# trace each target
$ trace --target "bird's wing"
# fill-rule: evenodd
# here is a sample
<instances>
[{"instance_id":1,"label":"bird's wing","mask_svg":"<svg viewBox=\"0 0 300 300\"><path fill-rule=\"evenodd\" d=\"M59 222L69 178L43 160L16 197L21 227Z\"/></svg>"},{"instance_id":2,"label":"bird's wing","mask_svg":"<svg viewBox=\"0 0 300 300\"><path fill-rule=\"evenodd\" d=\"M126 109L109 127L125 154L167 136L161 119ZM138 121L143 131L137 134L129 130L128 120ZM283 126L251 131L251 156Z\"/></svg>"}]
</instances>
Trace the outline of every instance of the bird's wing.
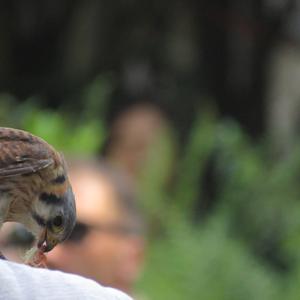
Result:
<instances>
[{"instance_id":1,"label":"bird's wing","mask_svg":"<svg viewBox=\"0 0 300 300\"><path fill-rule=\"evenodd\" d=\"M0 178L28 174L36 172L42 169L46 168L54 163L52 148L45 142L41 139L34 136L24 131L8 128L0 127Z\"/></svg>"},{"instance_id":2,"label":"bird's wing","mask_svg":"<svg viewBox=\"0 0 300 300\"><path fill-rule=\"evenodd\" d=\"M27 158L23 160L23 161L6 164L1 161L0 162L1 167L0 168L0 178L3 177L9 177L13 176L22 175L33 173L45 168L53 164L53 160L51 159L41 159L39 160L31 158Z\"/></svg>"}]
</instances>

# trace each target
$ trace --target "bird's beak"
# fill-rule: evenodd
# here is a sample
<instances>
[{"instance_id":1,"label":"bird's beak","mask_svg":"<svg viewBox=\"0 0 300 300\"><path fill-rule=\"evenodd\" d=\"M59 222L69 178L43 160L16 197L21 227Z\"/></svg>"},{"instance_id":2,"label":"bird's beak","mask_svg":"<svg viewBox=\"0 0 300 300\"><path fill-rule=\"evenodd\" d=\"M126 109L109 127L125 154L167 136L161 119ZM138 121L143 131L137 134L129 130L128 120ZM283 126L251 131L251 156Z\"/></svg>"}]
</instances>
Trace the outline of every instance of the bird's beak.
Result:
<instances>
[{"instance_id":1,"label":"bird's beak","mask_svg":"<svg viewBox=\"0 0 300 300\"><path fill-rule=\"evenodd\" d=\"M47 230L47 228L45 228L42 232L38 240L38 245L37 245L39 249L43 252L48 252L52 250L58 243L58 240L52 237Z\"/></svg>"}]
</instances>

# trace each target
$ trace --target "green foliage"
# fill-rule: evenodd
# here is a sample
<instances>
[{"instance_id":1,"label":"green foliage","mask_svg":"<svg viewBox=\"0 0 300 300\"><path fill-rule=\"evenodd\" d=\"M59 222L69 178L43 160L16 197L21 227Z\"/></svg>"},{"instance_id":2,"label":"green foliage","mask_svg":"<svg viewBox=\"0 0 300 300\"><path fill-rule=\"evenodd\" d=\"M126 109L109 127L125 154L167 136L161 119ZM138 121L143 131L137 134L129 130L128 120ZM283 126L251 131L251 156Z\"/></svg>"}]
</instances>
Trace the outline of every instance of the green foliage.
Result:
<instances>
[{"instance_id":1,"label":"green foliage","mask_svg":"<svg viewBox=\"0 0 300 300\"><path fill-rule=\"evenodd\" d=\"M188 213L193 207L193 202L202 194L196 182L199 182L199 176L202 177L203 175L205 164L213 148L215 137L215 128L216 124L214 114L210 112L205 115L199 114L191 131L187 144L184 148L184 152L183 157L179 163L177 183L174 193L174 198L176 209L182 210Z\"/></svg>"},{"instance_id":2,"label":"green foliage","mask_svg":"<svg viewBox=\"0 0 300 300\"><path fill-rule=\"evenodd\" d=\"M165 188L168 177L172 169L175 157L175 147L174 137L171 132L165 130L159 135L149 151L147 160L144 166L144 172L142 172L139 184L140 190L140 194L139 198L141 199L142 206L146 213L145 215L150 228L150 233L159 234L162 228L162 224L169 221L165 218L165 212L169 210L170 202L168 194Z\"/></svg>"},{"instance_id":3,"label":"green foliage","mask_svg":"<svg viewBox=\"0 0 300 300\"><path fill-rule=\"evenodd\" d=\"M216 121L211 113L201 113L192 128L188 143L184 146L183 157L177 158L178 175L170 188L165 185L167 180L158 175L167 173L162 170L163 164L148 163L144 171L147 175L141 189L145 200L153 205L150 226L154 226L156 234L158 226L161 234L156 237L151 236L147 262L144 275L137 287L152 299L299 299L298 285L300 270L299 250L300 244L300 190L297 183L300 170L299 150L295 149L288 159L274 160L264 144L253 144L237 124L231 121ZM203 180L204 170L210 157L214 158L214 167L216 196L214 210L210 212L209 216L198 224L188 219L193 213L198 201L202 201L205 187L198 185ZM161 145L152 156L161 162L167 150Z\"/></svg>"},{"instance_id":4,"label":"green foliage","mask_svg":"<svg viewBox=\"0 0 300 300\"><path fill-rule=\"evenodd\" d=\"M100 118L104 118L107 110L108 101L112 93L112 80L111 76L107 75L99 75L83 90L82 95L82 101L84 104L84 109L83 113L85 117L90 118L94 118L98 119Z\"/></svg>"},{"instance_id":5,"label":"green foliage","mask_svg":"<svg viewBox=\"0 0 300 300\"><path fill-rule=\"evenodd\" d=\"M139 288L148 295L150 299L209 299L213 300L224 299L232 300L237 299L241 299L245 300L249 299L264 300L273 299L278 290L277 282L276 278L267 272L255 259L244 246L238 241L229 236L226 229L227 221L220 215L216 218L211 219L209 223L202 227L191 228L190 225L178 226L169 230L166 238L154 241L150 247L145 273Z\"/></svg>"},{"instance_id":6,"label":"green foliage","mask_svg":"<svg viewBox=\"0 0 300 300\"><path fill-rule=\"evenodd\" d=\"M31 98L21 104L17 104L16 99L6 94L0 95L0 118L2 126L18 128L29 131L38 136L44 139L58 149L68 154L77 155L89 155L94 153L99 149L103 142L105 137L105 130L103 122L94 118L93 119L80 116L76 116L75 120L70 118L70 115L61 111L39 108L37 98Z\"/></svg>"},{"instance_id":7,"label":"green foliage","mask_svg":"<svg viewBox=\"0 0 300 300\"><path fill-rule=\"evenodd\" d=\"M74 124L61 115L56 112L50 111L35 111L30 114L25 116L22 128L31 132L43 138L58 149L67 153L78 154L86 154L86 155L94 153L98 149L104 138L104 130L100 122L92 121L85 121L74 126Z\"/></svg>"}]
</instances>

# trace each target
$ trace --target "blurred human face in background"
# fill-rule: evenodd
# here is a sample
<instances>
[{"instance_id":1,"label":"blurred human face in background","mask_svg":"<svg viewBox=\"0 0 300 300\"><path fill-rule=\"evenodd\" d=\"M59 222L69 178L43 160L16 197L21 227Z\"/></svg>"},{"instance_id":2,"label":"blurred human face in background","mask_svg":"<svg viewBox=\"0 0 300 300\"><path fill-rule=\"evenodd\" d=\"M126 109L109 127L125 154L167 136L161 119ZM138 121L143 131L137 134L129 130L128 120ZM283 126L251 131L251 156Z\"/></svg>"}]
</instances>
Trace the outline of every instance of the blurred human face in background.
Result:
<instances>
[{"instance_id":1,"label":"blurred human face in background","mask_svg":"<svg viewBox=\"0 0 300 300\"><path fill-rule=\"evenodd\" d=\"M133 235L123 234L120 231L112 229L126 227L127 220L116 202L116 195L113 188L107 179L98 174L85 170L87 171L71 172L70 178L76 198L77 214L77 222L90 226L86 233L80 240L70 241L58 246L47 255L49 267L77 274L96 280L102 284L118 288L127 292L129 292L138 275L143 255L143 242L141 238Z\"/></svg>"}]
</instances>

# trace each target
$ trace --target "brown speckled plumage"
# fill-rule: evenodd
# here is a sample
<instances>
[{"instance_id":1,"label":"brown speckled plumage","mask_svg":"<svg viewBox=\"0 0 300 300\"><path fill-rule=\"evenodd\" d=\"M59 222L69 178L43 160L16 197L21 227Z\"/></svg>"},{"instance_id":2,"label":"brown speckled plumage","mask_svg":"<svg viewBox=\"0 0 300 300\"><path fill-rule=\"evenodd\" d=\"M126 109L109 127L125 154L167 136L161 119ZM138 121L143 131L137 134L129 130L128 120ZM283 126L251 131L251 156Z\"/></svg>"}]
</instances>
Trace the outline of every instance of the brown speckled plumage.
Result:
<instances>
[{"instance_id":1,"label":"brown speckled plumage","mask_svg":"<svg viewBox=\"0 0 300 300\"><path fill-rule=\"evenodd\" d=\"M51 220L45 211L44 216L39 216L35 210L35 206L42 205L38 202L43 202L50 214L51 206L57 206L62 208L56 210L68 220L63 220L66 227L63 233L57 238L58 242L66 238L72 229L75 222L75 210L74 197L67 176L65 164L63 157L53 147L43 140L25 131L9 128L0 127L0 227L2 222L9 221L14 221L31 224L26 218L32 218L34 215L36 219L40 218L50 227ZM55 202L51 203L51 199L59 199ZM38 226L42 227L41 221ZM48 232L52 229L47 227Z\"/></svg>"}]
</instances>

